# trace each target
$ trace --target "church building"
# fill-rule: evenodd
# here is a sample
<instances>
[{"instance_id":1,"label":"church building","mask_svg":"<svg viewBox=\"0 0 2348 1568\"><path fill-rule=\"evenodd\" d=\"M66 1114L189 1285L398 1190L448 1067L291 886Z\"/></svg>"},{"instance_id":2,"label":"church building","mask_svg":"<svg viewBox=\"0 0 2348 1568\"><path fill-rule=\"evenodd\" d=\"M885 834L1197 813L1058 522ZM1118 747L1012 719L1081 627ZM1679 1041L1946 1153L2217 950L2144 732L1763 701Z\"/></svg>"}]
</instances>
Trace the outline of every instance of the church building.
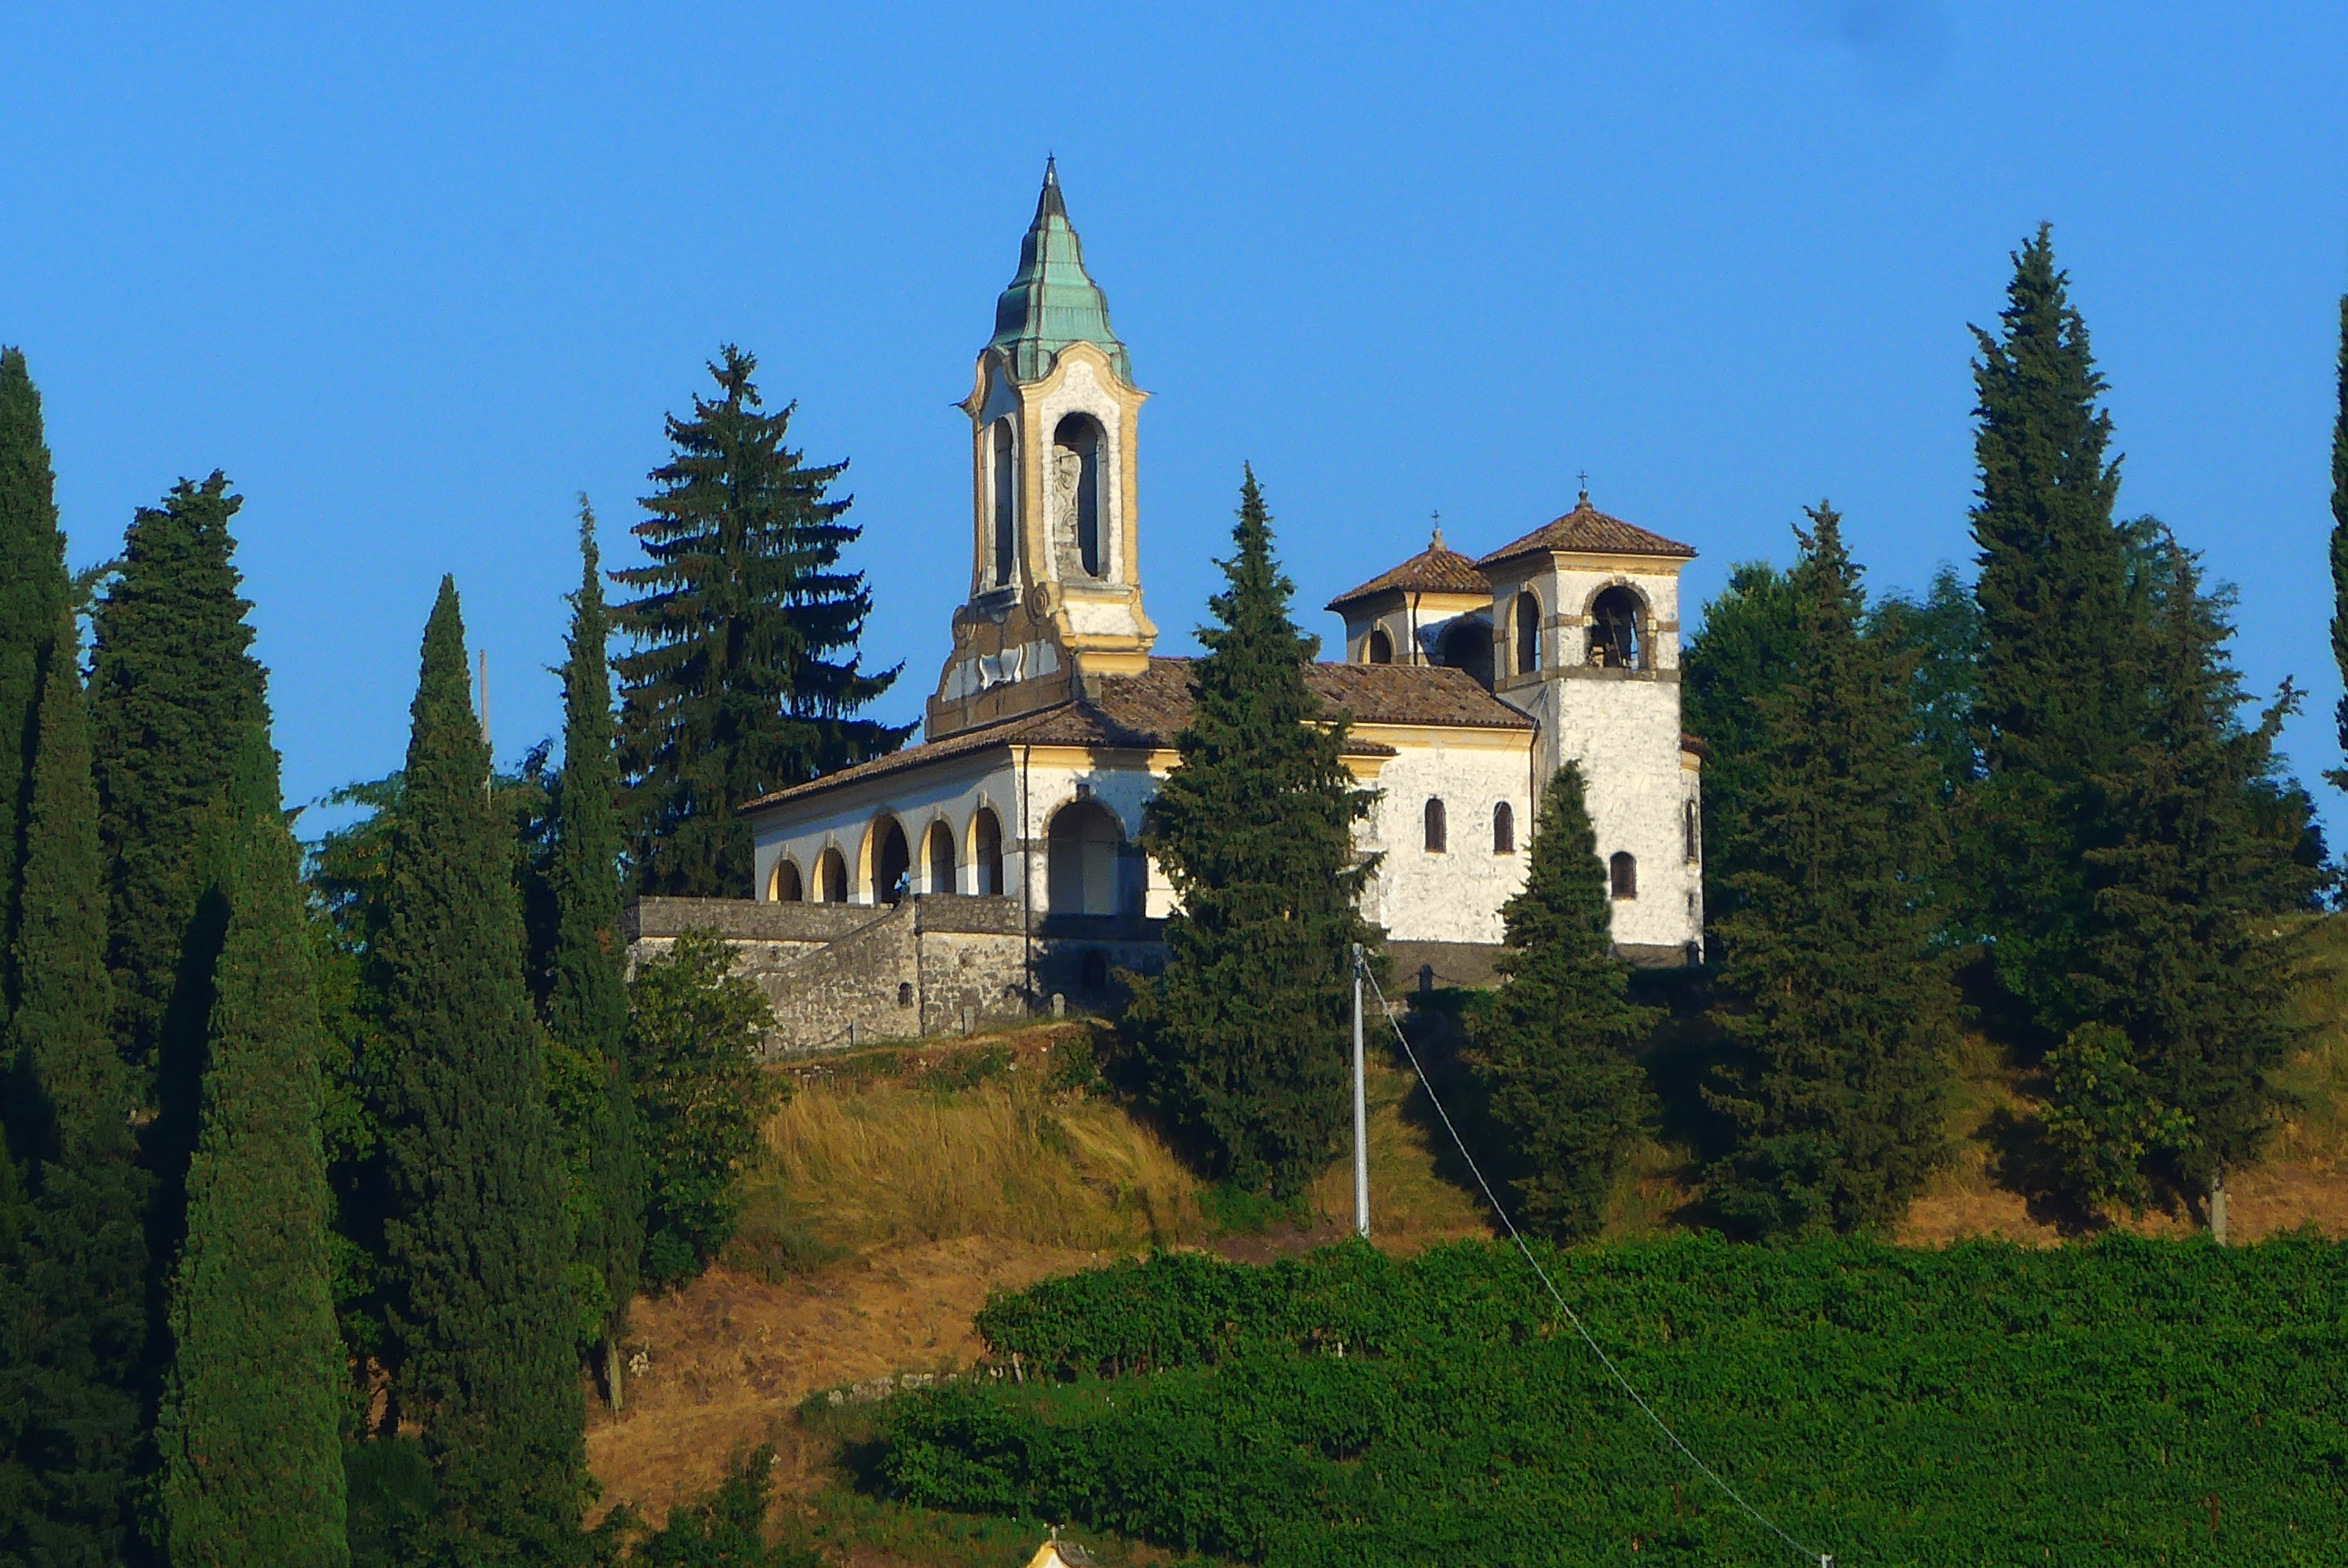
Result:
<instances>
[{"instance_id":1,"label":"church building","mask_svg":"<svg viewBox=\"0 0 2348 1568\"><path fill-rule=\"evenodd\" d=\"M1135 841L1189 708L1189 660L1153 655L1156 630L1143 605L1141 392L1048 165L1040 199L963 407L971 419L970 574L918 745L753 802L757 905L720 920L777 1004L780 1049L804 1049L863 1038L910 1036L1035 1009L1055 992L1082 1001L1105 998L1115 968L1154 968L1172 889ZM1443 539L1329 602L1344 624L1344 660L1308 665L1308 684L1351 723L1345 762L1376 803L1356 830L1360 850L1380 857L1364 902L1406 983L1485 983L1502 932L1501 905L1519 887L1541 784L1566 760L1581 763L1600 854L1608 866L1617 950L1643 965L1679 965L1701 958L1700 745L1680 730L1678 574L1694 550L1596 510L1585 492L1570 511L1479 557L1450 548ZM655 945L694 912L646 900L636 935Z\"/></svg>"}]
</instances>

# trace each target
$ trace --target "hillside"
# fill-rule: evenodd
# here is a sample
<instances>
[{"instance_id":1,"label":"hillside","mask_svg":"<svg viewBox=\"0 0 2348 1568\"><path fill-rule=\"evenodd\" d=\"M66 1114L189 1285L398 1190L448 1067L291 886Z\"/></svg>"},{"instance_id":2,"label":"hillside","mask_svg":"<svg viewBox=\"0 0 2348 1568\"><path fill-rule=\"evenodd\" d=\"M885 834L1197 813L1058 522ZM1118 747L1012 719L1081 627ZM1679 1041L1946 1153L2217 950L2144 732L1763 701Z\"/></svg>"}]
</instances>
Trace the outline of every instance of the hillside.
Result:
<instances>
[{"instance_id":1,"label":"hillside","mask_svg":"<svg viewBox=\"0 0 2348 1568\"><path fill-rule=\"evenodd\" d=\"M1107 1091L1094 1071L1095 1026L1071 1021L930 1048L867 1050L786 1068L793 1094L767 1129L767 1159L752 1179L743 1232L726 1261L678 1296L640 1303L633 1323L635 1368L621 1418L599 1412L590 1435L591 1460L608 1501L631 1501L654 1514L713 1486L729 1461L764 1440L778 1443L790 1531L819 1533L845 1562L995 1563L1022 1560L1039 1532L1015 1521L978 1522L870 1501L836 1477L833 1438L808 1430L792 1412L811 1393L969 1367L983 1354L972 1320L990 1295L1160 1248L1205 1250L1257 1262L1342 1236L1350 1218L1350 1176L1342 1163L1322 1181L1303 1218L1231 1213L1185 1168L1163 1138ZM2301 1007L2309 1032L2288 1077L2304 1101L2265 1163L2232 1183L2233 1226L2240 1241L2308 1226L2329 1237L2348 1235L2343 1106L2348 1106L2348 921L2311 921ZM2034 1247L2115 1223L2066 1212L2035 1194L2031 1156L2036 1081L1979 1035L1971 1038L1954 1125L1958 1153L1894 1240L1915 1245L1992 1234ZM1370 1080L1375 1243L1396 1256L1489 1233L1483 1213L1406 1071L1379 1059ZM1655 1142L1617 1194L1612 1235L1626 1241L1702 1223L1691 1204L1690 1141ZM2152 1213L2117 1225L2149 1235L2187 1234L2192 1214ZM1444 1092L1475 1132L1473 1098L1438 1065ZM1443 1028L1430 1016L1413 1030L1443 1060ZM1702 1054L1684 1036L1662 1050Z\"/></svg>"}]
</instances>

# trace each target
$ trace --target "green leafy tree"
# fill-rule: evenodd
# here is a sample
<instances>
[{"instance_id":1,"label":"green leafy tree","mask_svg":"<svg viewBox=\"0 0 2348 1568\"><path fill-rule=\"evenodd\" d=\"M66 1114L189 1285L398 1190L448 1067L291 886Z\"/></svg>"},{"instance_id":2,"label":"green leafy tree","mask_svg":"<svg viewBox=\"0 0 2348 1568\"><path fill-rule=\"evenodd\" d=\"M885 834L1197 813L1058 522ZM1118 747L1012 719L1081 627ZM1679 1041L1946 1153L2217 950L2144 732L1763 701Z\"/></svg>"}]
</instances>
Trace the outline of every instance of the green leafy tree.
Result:
<instances>
[{"instance_id":1,"label":"green leafy tree","mask_svg":"<svg viewBox=\"0 0 2348 1568\"><path fill-rule=\"evenodd\" d=\"M1684 720L1709 750L1703 778L1702 812L1705 915L1715 928L1735 907L1734 874L1746 862L1755 843L1751 815L1754 798L1763 780L1754 755L1761 729L1756 702L1787 679L1798 612L1786 576L1766 562L1744 562L1733 568L1727 586L1705 607L1702 630L1690 642L1684 663Z\"/></svg>"},{"instance_id":2,"label":"green leafy tree","mask_svg":"<svg viewBox=\"0 0 2348 1568\"><path fill-rule=\"evenodd\" d=\"M1982 565L1975 590L1982 616L1977 735L1985 773L1962 813L1969 837L1967 861L1982 879L1979 899L2001 983L2034 1014L2044 1040L2058 1040L2091 1016L2074 985L2092 906L2087 854L2103 841L2097 780L2116 775L2143 732L2146 673L2140 662L2144 608L2133 582L2131 535L2114 520L2119 463L2106 457L2112 420L2097 403L2107 388L2094 364L2087 333L2043 227L2018 254L1998 334L1976 329L1979 497L1971 518Z\"/></svg>"},{"instance_id":3,"label":"green leafy tree","mask_svg":"<svg viewBox=\"0 0 2348 1568\"><path fill-rule=\"evenodd\" d=\"M394 1318L403 1344L402 1395L423 1429L453 1550L493 1562L542 1561L574 1538L583 1475L582 1414L574 1353L576 1317L566 1277L570 1243L539 1033L525 989L510 840L489 792L489 753L469 706L462 622L454 581L444 579L427 631L401 795L386 857L386 917L374 949L383 973L382 1035L389 1071L380 1106L387 1179L386 1254L398 1280Z\"/></svg>"},{"instance_id":4,"label":"green leafy tree","mask_svg":"<svg viewBox=\"0 0 2348 1568\"><path fill-rule=\"evenodd\" d=\"M142 1219L149 1190L130 1130L134 1097L108 1026L111 1012L97 797L92 784L88 730L69 618L60 613L43 676L15 960L22 989L6 1030L8 1144L25 1174L15 1255L0 1260L0 1562L91 1565L122 1561L131 1541L133 1472L141 1424L141 1376L148 1337L147 1243Z\"/></svg>"},{"instance_id":5,"label":"green leafy tree","mask_svg":"<svg viewBox=\"0 0 2348 1568\"><path fill-rule=\"evenodd\" d=\"M751 886L751 834L737 810L762 794L896 749L911 729L853 716L889 690L899 669L869 675L855 652L871 601L862 573L839 569L841 553L862 531L843 520L851 502L827 496L847 464L809 466L784 442L795 405L767 414L752 378L756 359L729 344L710 369L721 395L714 401L695 396L691 418L667 420L673 459L650 476L660 490L641 503L651 517L635 528L651 563L613 574L614 580L644 591L614 609L614 621L638 646L614 661L623 681L620 754L637 835L632 846L639 888L662 895L746 897Z\"/></svg>"},{"instance_id":6,"label":"green leafy tree","mask_svg":"<svg viewBox=\"0 0 2348 1568\"><path fill-rule=\"evenodd\" d=\"M1532 1226L1563 1240L1594 1235L1604 1223L1607 1196L1653 1112L1653 1100L1633 1054L1660 1015L1626 1000L1629 966L1612 951L1607 872L1597 852L1579 764L1569 763L1550 779L1540 805L1524 888L1504 904L1505 949L1496 964L1504 982L1482 999L1473 1022L1476 1068L1489 1092L1492 1115L1512 1133L1520 1216Z\"/></svg>"},{"instance_id":7,"label":"green leafy tree","mask_svg":"<svg viewBox=\"0 0 2348 1568\"><path fill-rule=\"evenodd\" d=\"M1155 1098L1177 1121L1201 1134L1211 1168L1240 1189L1286 1199L1302 1191L1326 1163L1346 1114L1344 1088L1352 946L1375 937L1356 913L1356 897L1373 866L1356 856L1351 825L1367 815L1372 795L1355 787L1343 760L1345 717L1326 712L1304 682L1303 666L1318 649L1290 620L1292 586L1274 562L1269 515L1251 469L1245 474L1231 558L1220 563L1230 587L1209 601L1217 623L1199 631L1207 653L1192 666L1193 712L1176 741L1179 760L1150 805L1142 844L1164 869L1180 902L1166 925L1167 968L1136 984L1127 1017Z\"/></svg>"},{"instance_id":8,"label":"green leafy tree","mask_svg":"<svg viewBox=\"0 0 2348 1568\"><path fill-rule=\"evenodd\" d=\"M2275 1077L2292 1041L2291 943L2273 939L2271 915L2311 904L2319 876L2294 856L2299 834L2272 828L2275 813L2304 812L2303 798L2279 779L2272 743L2297 697L2288 687L2253 729L2239 722L2245 698L2225 648L2231 636L2227 595L2204 593L2197 558L2153 524L2145 560L2152 617L2142 656L2150 714L2143 732L2112 772L2094 779L2104 840L2085 853L2092 899L2072 985L2101 1032L2075 1032L2052 1059L2056 1076L2055 1116L2083 1194L2140 1204L2147 1171L2210 1195L2214 1228L2226 1173L2255 1158L2286 1099ZM2163 1134L2094 1143L2106 1108L2124 1085L2138 1097L2128 1116ZM2106 1061L2125 1048L2132 1073Z\"/></svg>"},{"instance_id":9,"label":"green leafy tree","mask_svg":"<svg viewBox=\"0 0 2348 1568\"><path fill-rule=\"evenodd\" d=\"M759 1066L759 1042L771 1013L757 986L732 973L734 949L710 931L681 935L670 950L641 964L632 986L629 1055L645 1165L646 1276L667 1286L687 1278L730 1239L740 1210L739 1173L757 1148L761 1127L778 1102L780 1084Z\"/></svg>"},{"instance_id":10,"label":"green leafy tree","mask_svg":"<svg viewBox=\"0 0 2348 1568\"><path fill-rule=\"evenodd\" d=\"M348 1563L343 1447L343 1352L334 1313L328 1198L320 1132L323 1102L314 958L298 876L298 853L277 808L276 764L264 735L250 736L238 794L252 795L224 825L226 927L215 974L200 1132L188 1173L185 1236L172 1272L166 1311L171 1343L155 1437L160 1458L158 1550L176 1568L266 1563L330 1568Z\"/></svg>"},{"instance_id":11,"label":"green leafy tree","mask_svg":"<svg viewBox=\"0 0 2348 1568\"><path fill-rule=\"evenodd\" d=\"M1830 505L1820 504L1788 582L1801 612L1786 681L1755 703L1761 721L1755 755L1762 782L1753 801L1754 852L1735 880L1739 907L1723 925L1728 950L1715 1016L1735 1050L1706 1098L1735 1127L1735 1145L1710 1172L1711 1197L1731 1222L1766 1235L1894 1224L1945 1152L1944 1105L1955 1046L1953 985L1936 943L1937 921L1923 891L1946 855L1945 825L1931 764L1912 733L1912 662L1861 634L1864 595Z\"/></svg>"},{"instance_id":12,"label":"green leafy tree","mask_svg":"<svg viewBox=\"0 0 2348 1568\"><path fill-rule=\"evenodd\" d=\"M93 766L98 793L118 1033L128 1060L170 1075L175 1065L159 1061L176 995L183 1055L198 1056L210 1006L202 956L188 952L201 891L196 845L230 786L241 736L267 729L262 669L248 652L252 638L228 526L242 502L218 471L200 485L181 480L160 508L139 508L129 530L119 574L95 610ZM217 932L197 931L196 946L217 942Z\"/></svg>"},{"instance_id":13,"label":"green leafy tree","mask_svg":"<svg viewBox=\"0 0 2348 1568\"><path fill-rule=\"evenodd\" d=\"M599 1336L616 1335L635 1289L644 1234L641 1157L627 1064L628 1003L624 975L626 949L620 929L623 853L604 604L592 513L582 497L582 582L572 600L573 615L562 674L565 705L563 767L558 782L549 875L556 927L549 970L547 1026L582 1080L558 1103L558 1115L580 1147L575 1181L582 1193L578 1250L580 1266L592 1270L602 1308Z\"/></svg>"},{"instance_id":14,"label":"green leafy tree","mask_svg":"<svg viewBox=\"0 0 2348 1568\"><path fill-rule=\"evenodd\" d=\"M0 347L0 954L13 943L26 821L32 787L42 671L70 597L40 401L20 349ZM15 979L9 974L0 983L0 1023L15 998Z\"/></svg>"}]
</instances>

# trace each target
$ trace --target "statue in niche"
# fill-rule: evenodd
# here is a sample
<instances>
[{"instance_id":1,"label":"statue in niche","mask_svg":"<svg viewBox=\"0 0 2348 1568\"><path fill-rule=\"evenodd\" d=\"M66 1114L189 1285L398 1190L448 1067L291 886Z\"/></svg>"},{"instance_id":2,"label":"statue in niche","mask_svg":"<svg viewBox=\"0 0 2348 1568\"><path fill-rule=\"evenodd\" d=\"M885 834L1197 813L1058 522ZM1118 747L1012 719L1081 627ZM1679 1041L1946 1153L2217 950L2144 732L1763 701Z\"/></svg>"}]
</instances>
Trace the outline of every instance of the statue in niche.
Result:
<instances>
[{"instance_id":1,"label":"statue in niche","mask_svg":"<svg viewBox=\"0 0 2348 1568\"><path fill-rule=\"evenodd\" d=\"M1080 490L1085 462L1082 453L1064 446L1055 446L1053 460L1053 497L1054 538L1072 551L1077 540L1080 525Z\"/></svg>"}]
</instances>

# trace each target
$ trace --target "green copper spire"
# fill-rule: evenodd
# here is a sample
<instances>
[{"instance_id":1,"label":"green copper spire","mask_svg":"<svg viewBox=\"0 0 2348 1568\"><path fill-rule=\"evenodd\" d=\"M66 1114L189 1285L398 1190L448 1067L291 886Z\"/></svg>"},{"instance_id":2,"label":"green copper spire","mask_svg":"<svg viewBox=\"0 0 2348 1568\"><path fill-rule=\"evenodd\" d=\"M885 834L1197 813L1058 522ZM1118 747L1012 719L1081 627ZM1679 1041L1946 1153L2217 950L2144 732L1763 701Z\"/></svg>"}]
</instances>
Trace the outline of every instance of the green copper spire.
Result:
<instances>
[{"instance_id":1,"label":"green copper spire","mask_svg":"<svg viewBox=\"0 0 2348 1568\"><path fill-rule=\"evenodd\" d=\"M1069 221L1053 160L1048 159L1034 221L1023 241L1019 271L998 299L995 333L988 346L1004 351L1014 377L1023 382L1039 379L1049 372L1060 351L1075 342L1088 342L1107 352L1123 381L1132 382L1128 352L1111 329L1105 297L1083 268L1080 241Z\"/></svg>"}]
</instances>

